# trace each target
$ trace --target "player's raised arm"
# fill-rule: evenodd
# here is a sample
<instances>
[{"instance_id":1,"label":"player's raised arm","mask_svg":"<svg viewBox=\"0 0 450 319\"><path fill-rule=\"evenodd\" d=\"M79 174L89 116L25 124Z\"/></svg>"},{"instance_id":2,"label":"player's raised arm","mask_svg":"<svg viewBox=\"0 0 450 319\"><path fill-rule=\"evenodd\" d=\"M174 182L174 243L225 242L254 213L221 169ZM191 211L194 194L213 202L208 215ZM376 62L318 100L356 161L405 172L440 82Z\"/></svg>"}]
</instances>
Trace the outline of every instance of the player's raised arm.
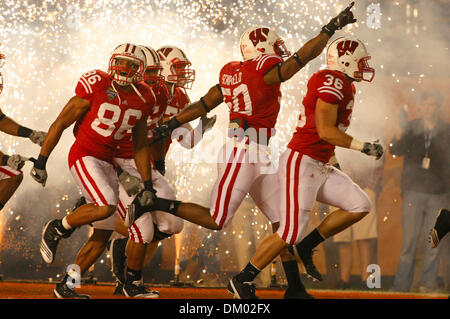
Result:
<instances>
[{"instance_id":1,"label":"player's raised arm","mask_svg":"<svg viewBox=\"0 0 450 319\"><path fill-rule=\"evenodd\" d=\"M383 154L383 147L377 143L363 142L359 141L351 136L340 130L336 125L338 117L338 105L328 103L319 98L317 101L315 111L315 122L319 137L329 143L333 145L360 151L371 156L375 156L378 160Z\"/></svg>"},{"instance_id":2,"label":"player's raised arm","mask_svg":"<svg viewBox=\"0 0 450 319\"><path fill-rule=\"evenodd\" d=\"M28 138L34 143L42 146L43 141L45 137L46 133L44 132L32 130L17 123L12 119L7 116L0 110L0 131L10 135Z\"/></svg>"},{"instance_id":3,"label":"player's raised arm","mask_svg":"<svg viewBox=\"0 0 450 319\"><path fill-rule=\"evenodd\" d=\"M219 84L217 84L209 89L209 90L200 100L190 104L178 114L162 125L154 129L155 136L165 137L169 136L171 131L185 123L187 123L201 116L206 114L213 109L219 105L223 102L223 97L221 89Z\"/></svg>"},{"instance_id":4,"label":"player's raised arm","mask_svg":"<svg viewBox=\"0 0 450 319\"><path fill-rule=\"evenodd\" d=\"M266 73L264 77L265 83L269 85L277 84L286 81L292 77L310 61L320 55L323 50L326 46L329 39L331 38L335 31L341 29L348 24L356 22L352 12L350 9L354 6L354 1L350 5L335 17L326 25L322 29L321 33L314 38L310 40L289 58L284 62L278 64Z\"/></svg>"},{"instance_id":5,"label":"player's raised arm","mask_svg":"<svg viewBox=\"0 0 450 319\"><path fill-rule=\"evenodd\" d=\"M46 163L49 156L59 141L61 136L65 129L66 129L83 116L90 106L90 101L76 96L75 96L70 99L56 119L50 127L42 145L40 153L38 158L34 165L33 169L31 171L31 176L38 182L45 186L47 177L46 168Z\"/></svg>"}]
</instances>

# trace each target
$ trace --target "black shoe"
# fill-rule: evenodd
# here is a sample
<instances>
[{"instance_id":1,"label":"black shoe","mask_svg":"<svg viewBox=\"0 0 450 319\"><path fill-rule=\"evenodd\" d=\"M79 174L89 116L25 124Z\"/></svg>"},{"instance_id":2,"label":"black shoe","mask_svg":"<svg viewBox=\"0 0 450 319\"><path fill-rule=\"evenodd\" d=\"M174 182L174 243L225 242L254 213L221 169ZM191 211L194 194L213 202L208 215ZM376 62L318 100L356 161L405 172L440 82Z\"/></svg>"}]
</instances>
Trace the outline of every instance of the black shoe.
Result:
<instances>
[{"instance_id":1,"label":"black shoe","mask_svg":"<svg viewBox=\"0 0 450 319\"><path fill-rule=\"evenodd\" d=\"M142 281L134 281L136 282L129 283L125 283L123 286L123 292L126 297L135 298L159 298L159 292L154 290L147 290L144 285Z\"/></svg>"},{"instance_id":2,"label":"black shoe","mask_svg":"<svg viewBox=\"0 0 450 319\"><path fill-rule=\"evenodd\" d=\"M123 288L123 284L119 282L116 282L116 285L113 295L124 295Z\"/></svg>"},{"instance_id":3,"label":"black shoe","mask_svg":"<svg viewBox=\"0 0 450 319\"><path fill-rule=\"evenodd\" d=\"M284 297L284 299L316 299L311 295L304 289L296 289L288 287L285 292Z\"/></svg>"},{"instance_id":4,"label":"black shoe","mask_svg":"<svg viewBox=\"0 0 450 319\"><path fill-rule=\"evenodd\" d=\"M73 209L72 208L72 212L79 208L80 207L86 204L87 204L85 197L80 197L77 201Z\"/></svg>"},{"instance_id":5,"label":"black shoe","mask_svg":"<svg viewBox=\"0 0 450 319\"><path fill-rule=\"evenodd\" d=\"M437 214L436 221L434 226L430 233L429 237L429 241L431 244L431 248L436 248L439 244L440 240L447 234L449 230L450 218L450 211L446 209L440 209Z\"/></svg>"},{"instance_id":6,"label":"black shoe","mask_svg":"<svg viewBox=\"0 0 450 319\"><path fill-rule=\"evenodd\" d=\"M126 258L125 249L128 239L129 238L122 238L118 239L114 239L110 241L109 246L109 252L111 263L111 270L113 274L119 282L124 283L125 281L125 272Z\"/></svg>"},{"instance_id":7,"label":"black shoe","mask_svg":"<svg viewBox=\"0 0 450 319\"><path fill-rule=\"evenodd\" d=\"M305 267L306 271L308 277L312 278L313 281L322 281L323 279L322 275L320 273L315 266L313 262L313 254L315 250L298 248L298 244L293 246L289 246L288 249L291 254L298 257L302 262Z\"/></svg>"},{"instance_id":8,"label":"black shoe","mask_svg":"<svg viewBox=\"0 0 450 319\"><path fill-rule=\"evenodd\" d=\"M235 298L240 299L258 299L258 298L255 294L255 284L247 282L242 283L237 280L235 275L229 282L227 288L229 292L235 296Z\"/></svg>"},{"instance_id":9,"label":"black shoe","mask_svg":"<svg viewBox=\"0 0 450 319\"><path fill-rule=\"evenodd\" d=\"M74 229L66 231L61 231L57 226L60 222L59 220L55 219L48 222L43 229L42 234L40 246L40 252L42 257L46 263L51 264L54 260L55 255L58 243L61 238L67 238L73 233Z\"/></svg>"},{"instance_id":10,"label":"black shoe","mask_svg":"<svg viewBox=\"0 0 450 319\"><path fill-rule=\"evenodd\" d=\"M58 283L55 288L53 292L55 297L59 299L90 299L90 296L85 294L78 294L75 290L71 289L64 283Z\"/></svg>"}]
</instances>

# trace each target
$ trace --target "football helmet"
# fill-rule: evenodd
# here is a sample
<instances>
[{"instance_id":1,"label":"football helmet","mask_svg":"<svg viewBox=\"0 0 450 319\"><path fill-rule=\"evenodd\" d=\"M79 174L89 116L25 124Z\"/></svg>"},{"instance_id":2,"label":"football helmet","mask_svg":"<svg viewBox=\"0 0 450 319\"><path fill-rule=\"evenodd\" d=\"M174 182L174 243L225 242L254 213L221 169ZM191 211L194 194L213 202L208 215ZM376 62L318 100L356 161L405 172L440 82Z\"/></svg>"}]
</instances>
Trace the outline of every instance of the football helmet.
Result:
<instances>
[{"instance_id":1,"label":"football helmet","mask_svg":"<svg viewBox=\"0 0 450 319\"><path fill-rule=\"evenodd\" d=\"M130 43L126 43L118 46L114 51L109 61L108 72L111 77L120 85L125 85L135 83L142 81L144 72L146 67L146 57L141 47ZM118 60L127 60L133 62L133 66L121 64Z\"/></svg>"},{"instance_id":2,"label":"football helmet","mask_svg":"<svg viewBox=\"0 0 450 319\"><path fill-rule=\"evenodd\" d=\"M248 28L243 34L240 39L239 44L240 50L244 60L245 61L256 58L258 56L263 53L270 54L274 54L279 56L283 58L290 56L290 53L287 49L284 42L275 31L267 27L259 26Z\"/></svg>"},{"instance_id":3,"label":"football helmet","mask_svg":"<svg viewBox=\"0 0 450 319\"><path fill-rule=\"evenodd\" d=\"M180 87L182 87L186 89L190 89L195 79L195 70L191 69L191 63L185 54L182 50L176 47L172 46L165 46L158 49L157 52L159 55L161 62L162 70L162 74L164 77L166 82L173 83Z\"/></svg>"},{"instance_id":4,"label":"football helmet","mask_svg":"<svg viewBox=\"0 0 450 319\"><path fill-rule=\"evenodd\" d=\"M364 80L365 81L370 82L374 79L375 70L369 66L368 61L371 58L362 42L357 39L352 39L341 37L332 42L328 47L326 56L328 69L341 71L342 72L351 78L359 82Z\"/></svg>"},{"instance_id":5,"label":"football helmet","mask_svg":"<svg viewBox=\"0 0 450 319\"><path fill-rule=\"evenodd\" d=\"M143 79L147 84L153 85L158 84L163 80L164 80L164 76L161 75L162 69L159 56L157 52L153 48L146 46L141 46L141 50L142 49L146 58L146 68L144 72Z\"/></svg>"}]
</instances>

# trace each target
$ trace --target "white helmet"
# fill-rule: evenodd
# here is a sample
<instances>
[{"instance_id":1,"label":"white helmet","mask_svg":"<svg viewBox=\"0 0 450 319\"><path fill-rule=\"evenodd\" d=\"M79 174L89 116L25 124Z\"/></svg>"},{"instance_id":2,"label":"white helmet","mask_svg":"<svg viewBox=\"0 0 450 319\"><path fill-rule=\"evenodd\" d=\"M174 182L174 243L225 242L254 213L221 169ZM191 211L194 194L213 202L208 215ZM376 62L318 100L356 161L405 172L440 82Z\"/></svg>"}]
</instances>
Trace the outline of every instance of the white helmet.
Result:
<instances>
[{"instance_id":1,"label":"white helmet","mask_svg":"<svg viewBox=\"0 0 450 319\"><path fill-rule=\"evenodd\" d=\"M110 59L108 68L108 72L113 79L120 85L125 85L135 83L142 81L143 76L146 66L146 57L142 49L137 45L126 43L118 46L114 51ZM136 66L135 68L117 64L117 59L122 59L129 60L135 62Z\"/></svg>"},{"instance_id":2,"label":"white helmet","mask_svg":"<svg viewBox=\"0 0 450 319\"><path fill-rule=\"evenodd\" d=\"M328 46L327 53L327 64L329 69L341 71L351 78L352 78L359 82L363 80L370 82L372 81L375 73L374 69L370 67L367 61L371 58L368 53L364 45L360 40L341 37L335 40Z\"/></svg>"},{"instance_id":3,"label":"white helmet","mask_svg":"<svg viewBox=\"0 0 450 319\"><path fill-rule=\"evenodd\" d=\"M156 84L163 80L164 80L164 76L161 75L162 68L158 54L153 48L146 46L140 46L143 51L146 58L146 68L143 76L143 80L148 83ZM151 73L147 73L148 70L156 70L156 72Z\"/></svg>"},{"instance_id":4,"label":"white helmet","mask_svg":"<svg viewBox=\"0 0 450 319\"><path fill-rule=\"evenodd\" d=\"M284 58L290 56L290 52L287 50L283 40L281 39L275 31L267 27L257 26L256 27L252 27L246 30L242 35L239 42L240 50L244 60L245 61L256 58L258 56L263 53L270 54L274 54Z\"/></svg>"},{"instance_id":5,"label":"white helmet","mask_svg":"<svg viewBox=\"0 0 450 319\"><path fill-rule=\"evenodd\" d=\"M173 83L180 87L182 87L186 89L190 89L195 79L195 70L190 69L191 63L182 50L176 47L172 46L165 46L158 49L157 52L159 55L161 62L162 70L162 74L164 77L166 82Z\"/></svg>"}]
</instances>

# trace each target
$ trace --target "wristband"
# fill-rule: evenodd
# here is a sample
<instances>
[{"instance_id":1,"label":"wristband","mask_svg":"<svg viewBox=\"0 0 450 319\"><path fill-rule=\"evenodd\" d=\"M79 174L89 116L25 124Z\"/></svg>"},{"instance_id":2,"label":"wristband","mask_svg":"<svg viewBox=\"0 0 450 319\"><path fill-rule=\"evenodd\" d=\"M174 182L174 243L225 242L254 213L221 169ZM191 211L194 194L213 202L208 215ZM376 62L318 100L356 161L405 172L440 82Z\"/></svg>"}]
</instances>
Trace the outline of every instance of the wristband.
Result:
<instances>
[{"instance_id":1,"label":"wristband","mask_svg":"<svg viewBox=\"0 0 450 319\"><path fill-rule=\"evenodd\" d=\"M173 116L171 119L166 122L167 127L172 131L182 125L181 124L177 119L176 116Z\"/></svg>"},{"instance_id":2,"label":"wristband","mask_svg":"<svg viewBox=\"0 0 450 319\"><path fill-rule=\"evenodd\" d=\"M292 56L296 61L297 63L300 67L304 67L304 65L298 55L296 51Z\"/></svg>"},{"instance_id":3,"label":"wristband","mask_svg":"<svg viewBox=\"0 0 450 319\"><path fill-rule=\"evenodd\" d=\"M201 97L200 100L202 105L206 112L207 113L209 113L210 109L207 105L206 102L205 102L203 97Z\"/></svg>"},{"instance_id":4,"label":"wristband","mask_svg":"<svg viewBox=\"0 0 450 319\"><path fill-rule=\"evenodd\" d=\"M354 137L352 140L349 148L354 150L361 151L364 147L364 143L360 141L355 139Z\"/></svg>"},{"instance_id":5,"label":"wristband","mask_svg":"<svg viewBox=\"0 0 450 319\"><path fill-rule=\"evenodd\" d=\"M282 62L278 63L277 66L278 76L281 83L285 81L282 76L281 72L281 68Z\"/></svg>"},{"instance_id":6,"label":"wristband","mask_svg":"<svg viewBox=\"0 0 450 319\"><path fill-rule=\"evenodd\" d=\"M30 135L33 131L31 129L21 126L19 126L18 131L18 136L21 137L29 137Z\"/></svg>"},{"instance_id":7,"label":"wristband","mask_svg":"<svg viewBox=\"0 0 450 319\"><path fill-rule=\"evenodd\" d=\"M41 155L39 155L37 160L36 161L34 165L35 168L40 169L45 169L48 158L48 157Z\"/></svg>"},{"instance_id":8,"label":"wristband","mask_svg":"<svg viewBox=\"0 0 450 319\"><path fill-rule=\"evenodd\" d=\"M147 190L154 191L152 180L147 180L149 181L145 181L143 182L144 186L144 189Z\"/></svg>"},{"instance_id":9,"label":"wristband","mask_svg":"<svg viewBox=\"0 0 450 319\"><path fill-rule=\"evenodd\" d=\"M1 163L2 166L7 166L7 163L10 156L5 154L5 155L2 156Z\"/></svg>"}]
</instances>

